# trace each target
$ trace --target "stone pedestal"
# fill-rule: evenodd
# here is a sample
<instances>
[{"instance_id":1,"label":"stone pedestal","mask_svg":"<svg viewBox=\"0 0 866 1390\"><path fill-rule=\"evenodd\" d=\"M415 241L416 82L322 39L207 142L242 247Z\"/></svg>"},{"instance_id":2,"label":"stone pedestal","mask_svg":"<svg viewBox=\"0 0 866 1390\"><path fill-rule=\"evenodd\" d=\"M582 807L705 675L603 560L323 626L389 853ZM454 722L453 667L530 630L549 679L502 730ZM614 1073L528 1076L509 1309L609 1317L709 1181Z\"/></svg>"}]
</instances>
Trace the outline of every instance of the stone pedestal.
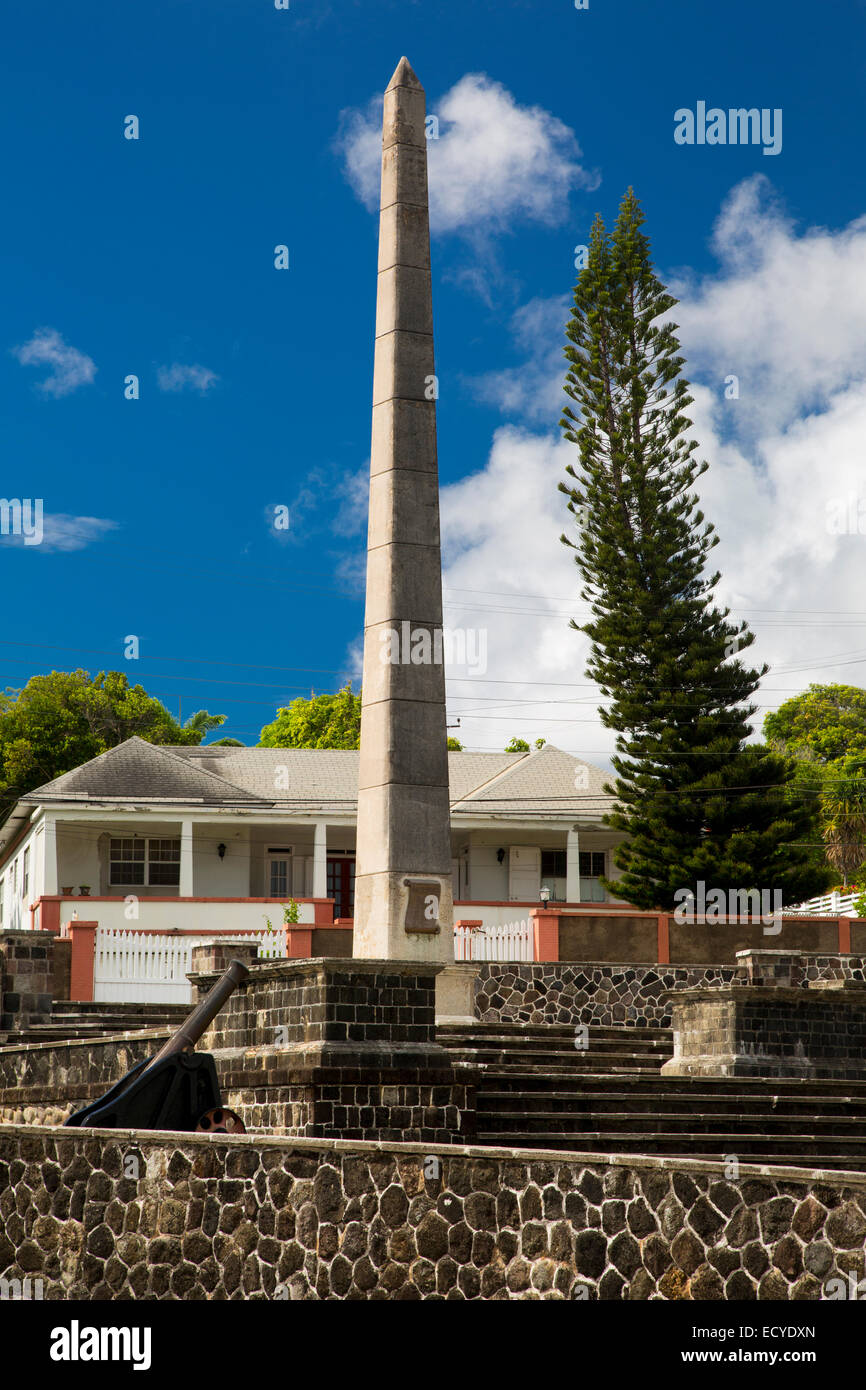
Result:
<instances>
[{"instance_id":1,"label":"stone pedestal","mask_svg":"<svg viewBox=\"0 0 866 1390\"><path fill-rule=\"evenodd\" d=\"M193 947L191 953L191 971L187 976L194 984L194 988L199 988L201 976L215 972L223 974L233 960L239 960L249 968L256 960L258 953L258 942L240 938L234 940L219 938Z\"/></svg>"},{"instance_id":2,"label":"stone pedestal","mask_svg":"<svg viewBox=\"0 0 866 1390\"><path fill-rule=\"evenodd\" d=\"M436 977L441 967L414 962L377 960L315 959L261 963L231 997L199 1045L214 1054L225 1103L240 1113L248 1129L313 1137L433 1142L469 1141L475 1134L476 1070L453 1061L450 1053L435 1041ZM213 972L195 977L200 990L210 988L218 976Z\"/></svg>"},{"instance_id":3,"label":"stone pedestal","mask_svg":"<svg viewBox=\"0 0 866 1390\"><path fill-rule=\"evenodd\" d=\"M478 1021L475 1011L475 985L480 967L479 962L460 962L452 965L445 965L436 976L435 1005L436 1021L441 1024L458 1023L474 1023Z\"/></svg>"},{"instance_id":4,"label":"stone pedestal","mask_svg":"<svg viewBox=\"0 0 866 1390\"><path fill-rule=\"evenodd\" d=\"M747 951L738 953L739 978L729 984L669 991L663 998L670 1004L675 1054L662 1068L662 1075L866 1080L866 986L845 979L807 980L809 958L776 951Z\"/></svg>"}]
</instances>

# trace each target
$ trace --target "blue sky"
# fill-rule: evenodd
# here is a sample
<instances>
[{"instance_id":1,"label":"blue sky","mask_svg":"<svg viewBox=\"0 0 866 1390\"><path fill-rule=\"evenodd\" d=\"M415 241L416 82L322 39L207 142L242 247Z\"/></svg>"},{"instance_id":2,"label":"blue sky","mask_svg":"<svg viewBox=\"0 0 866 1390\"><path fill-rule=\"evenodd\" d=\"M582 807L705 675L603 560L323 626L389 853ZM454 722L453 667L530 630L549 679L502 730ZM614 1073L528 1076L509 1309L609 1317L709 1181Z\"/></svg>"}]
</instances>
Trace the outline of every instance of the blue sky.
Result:
<instances>
[{"instance_id":1,"label":"blue sky","mask_svg":"<svg viewBox=\"0 0 866 1390\"><path fill-rule=\"evenodd\" d=\"M202 706L229 716L222 731L252 744L279 704L357 674L375 303L376 219L364 197L375 177L375 99L406 52L442 122L430 160L447 623L485 631L486 661L449 681L449 714L469 747L501 748L512 734L543 735L600 762L609 743L583 670L585 648L566 620L579 611L577 574L557 538L569 519L555 486L570 452L558 439L560 353L576 245L585 242L596 210L611 221L629 183L643 200L658 268L682 296L683 343L696 389L695 427L711 466L704 500L722 535L723 596L751 621L774 672L761 703L771 707L813 679L862 682L862 531L825 526L824 505L864 494L861 425L866 422L866 244L862 146L866 8L856 3L735 3L711 9L681 0L594 0L581 12L568 0L324 3L296 0L283 12L267 0L186 0L130 6L49 1L7 15L1 60L5 214L0 232L0 371L5 497L42 498L49 521L42 546L1 539L7 613L0 648L0 685L16 687L47 669L124 669L183 718ZM697 104L783 110L783 151L675 144L673 112ZM727 410L719 388L728 371L740 377L740 400ZM268 519L280 503L291 509L289 534L276 534ZM273 269L277 243L290 246L290 270ZM140 637L140 660L124 661L124 637ZM124 400L124 378L140 377L140 400ZM139 117L140 139L124 139L124 117Z\"/></svg>"}]
</instances>

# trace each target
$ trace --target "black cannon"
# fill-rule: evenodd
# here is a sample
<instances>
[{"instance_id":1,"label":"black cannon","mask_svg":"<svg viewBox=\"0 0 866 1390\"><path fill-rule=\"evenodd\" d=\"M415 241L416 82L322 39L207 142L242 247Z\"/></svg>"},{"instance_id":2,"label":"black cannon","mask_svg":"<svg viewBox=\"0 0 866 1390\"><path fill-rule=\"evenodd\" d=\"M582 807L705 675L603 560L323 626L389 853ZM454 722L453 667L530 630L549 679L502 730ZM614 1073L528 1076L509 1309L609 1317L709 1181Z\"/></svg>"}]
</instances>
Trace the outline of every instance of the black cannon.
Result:
<instances>
[{"instance_id":1,"label":"black cannon","mask_svg":"<svg viewBox=\"0 0 866 1390\"><path fill-rule=\"evenodd\" d=\"M222 976L176 1032L153 1058L138 1063L102 1097L66 1118L65 1126L243 1133L245 1128L240 1117L223 1106L213 1056L193 1050L211 1022L237 987L249 974L248 967L238 960L233 960Z\"/></svg>"}]
</instances>

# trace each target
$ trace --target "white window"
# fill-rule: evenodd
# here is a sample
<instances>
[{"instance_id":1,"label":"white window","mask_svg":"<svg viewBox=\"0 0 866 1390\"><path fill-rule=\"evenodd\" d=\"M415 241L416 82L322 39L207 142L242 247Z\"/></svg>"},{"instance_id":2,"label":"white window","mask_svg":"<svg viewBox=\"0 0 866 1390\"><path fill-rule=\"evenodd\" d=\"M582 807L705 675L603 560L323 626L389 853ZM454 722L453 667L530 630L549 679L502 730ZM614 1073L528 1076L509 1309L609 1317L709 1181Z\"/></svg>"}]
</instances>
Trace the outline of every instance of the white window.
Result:
<instances>
[{"instance_id":1,"label":"white window","mask_svg":"<svg viewBox=\"0 0 866 1390\"><path fill-rule=\"evenodd\" d=\"M180 838L113 837L110 843L109 866L109 882L111 886L178 886L180 881Z\"/></svg>"},{"instance_id":2,"label":"white window","mask_svg":"<svg viewBox=\"0 0 866 1390\"><path fill-rule=\"evenodd\" d=\"M28 894L29 884L29 871L30 851L28 847L23 853L22 864L22 877L21 892L22 898L26 898Z\"/></svg>"},{"instance_id":3,"label":"white window","mask_svg":"<svg viewBox=\"0 0 866 1390\"><path fill-rule=\"evenodd\" d=\"M290 895L292 890L292 847L276 848L270 847L267 852L267 896L274 898L283 899Z\"/></svg>"},{"instance_id":4,"label":"white window","mask_svg":"<svg viewBox=\"0 0 866 1390\"><path fill-rule=\"evenodd\" d=\"M177 839L148 839L148 882L152 885L180 885L180 850L181 840Z\"/></svg>"},{"instance_id":5,"label":"white window","mask_svg":"<svg viewBox=\"0 0 866 1390\"><path fill-rule=\"evenodd\" d=\"M541 888L547 888L550 894L550 901L567 901L567 854L565 849L541 850Z\"/></svg>"},{"instance_id":6,"label":"white window","mask_svg":"<svg viewBox=\"0 0 866 1390\"><path fill-rule=\"evenodd\" d=\"M579 851L579 864L581 897L581 901L602 902L606 899L605 889L600 881L601 876L606 874L606 851Z\"/></svg>"}]
</instances>

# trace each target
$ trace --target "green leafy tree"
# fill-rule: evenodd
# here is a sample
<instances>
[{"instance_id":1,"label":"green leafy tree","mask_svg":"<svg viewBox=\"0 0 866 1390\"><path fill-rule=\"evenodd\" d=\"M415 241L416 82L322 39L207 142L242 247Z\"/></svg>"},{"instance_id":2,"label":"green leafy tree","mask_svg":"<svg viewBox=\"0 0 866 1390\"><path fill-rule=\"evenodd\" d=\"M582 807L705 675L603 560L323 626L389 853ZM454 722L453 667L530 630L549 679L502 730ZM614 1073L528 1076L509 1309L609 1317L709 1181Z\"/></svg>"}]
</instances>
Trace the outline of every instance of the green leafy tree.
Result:
<instances>
[{"instance_id":1,"label":"green leafy tree","mask_svg":"<svg viewBox=\"0 0 866 1390\"><path fill-rule=\"evenodd\" d=\"M774 747L795 757L798 783L820 794L821 835L826 849L826 859L845 883L861 870L866 854L866 689L838 684L812 684L808 690L783 703L778 710L766 714L763 734Z\"/></svg>"},{"instance_id":2,"label":"green leafy tree","mask_svg":"<svg viewBox=\"0 0 866 1390\"><path fill-rule=\"evenodd\" d=\"M33 676L22 690L6 691L0 698L0 814L6 814L18 797L76 767L134 735L149 742L161 744L200 744L202 733L199 727L181 727L158 700L148 695L141 685L131 686L124 672L101 672L92 678L86 670Z\"/></svg>"},{"instance_id":3,"label":"green leafy tree","mask_svg":"<svg viewBox=\"0 0 866 1390\"><path fill-rule=\"evenodd\" d=\"M457 738L449 736L447 739L447 747L448 751L463 751L463 746Z\"/></svg>"},{"instance_id":4,"label":"green leafy tree","mask_svg":"<svg viewBox=\"0 0 866 1390\"><path fill-rule=\"evenodd\" d=\"M797 757L810 756L820 763L828 763L852 754L860 754L866 761L866 689L842 684L811 684L808 690L784 702L778 709L767 714L763 726L764 736L769 743Z\"/></svg>"},{"instance_id":5,"label":"green leafy tree","mask_svg":"<svg viewBox=\"0 0 866 1390\"><path fill-rule=\"evenodd\" d=\"M592 641L587 671L610 702L599 711L604 725L616 731L614 809L605 822L629 837L614 853L623 876L609 889L644 909L674 907L677 890L693 888L700 879L718 889L782 889L785 902L795 902L825 886L807 843L814 832L814 807L790 788L794 771L786 758L762 746L746 745L755 706L750 701L766 668L752 669L738 657L755 639L745 623L735 624L711 601L719 576L705 567L718 538L698 507L694 487L708 465L697 461L686 408L692 403L670 309L677 303L654 274L639 201L629 189L611 235L599 216L593 226L587 262L578 279L568 329L566 391L577 407L564 409L564 434L579 450L579 471L568 465L571 482L559 484L578 523L579 539L561 538L574 548L591 617L579 627Z\"/></svg>"},{"instance_id":6,"label":"green leafy tree","mask_svg":"<svg viewBox=\"0 0 866 1390\"><path fill-rule=\"evenodd\" d=\"M276 720L262 728L259 746L268 747L354 749L360 747L361 695L352 693L351 684L348 684L335 694L311 695L310 699L296 698L289 706L278 709Z\"/></svg>"},{"instance_id":7,"label":"green leafy tree","mask_svg":"<svg viewBox=\"0 0 866 1390\"><path fill-rule=\"evenodd\" d=\"M524 740L517 737L513 737L503 750L507 753L520 752L526 752L530 751L530 744Z\"/></svg>"}]
</instances>

